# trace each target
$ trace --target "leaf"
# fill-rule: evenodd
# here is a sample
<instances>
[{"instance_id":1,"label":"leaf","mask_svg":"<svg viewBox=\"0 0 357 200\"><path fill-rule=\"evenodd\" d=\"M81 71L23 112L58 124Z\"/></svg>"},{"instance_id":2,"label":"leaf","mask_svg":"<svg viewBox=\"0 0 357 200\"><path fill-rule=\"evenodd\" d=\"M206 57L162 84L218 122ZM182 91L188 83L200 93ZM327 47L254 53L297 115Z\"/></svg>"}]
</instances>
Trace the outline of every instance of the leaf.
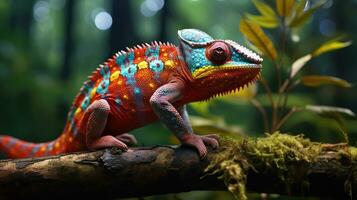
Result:
<instances>
[{"instance_id":1,"label":"leaf","mask_svg":"<svg viewBox=\"0 0 357 200\"><path fill-rule=\"evenodd\" d=\"M301 0L297 6L295 13L295 16L300 16L302 12L303 12L305 7L306 7L307 1L308 0Z\"/></svg>"},{"instance_id":2,"label":"leaf","mask_svg":"<svg viewBox=\"0 0 357 200\"><path fill-rule=\"evenodd\" d=\"M198 113L202 115L207 116L209 115L209 107L212 103L213 102L209 102L205 101L206 102L195 102L188 105Z\"/></svg>"},{"instance_id":3,"label":"leaf","mask_svg":"<svg viewBox=\"0 0 357 200\"><path fill-rule=\"evenodd\" d=\"M293 27L298 27L302 25L311 17L313 13L323 5L326 1L323 0L318 2L309 9L304 12L303 12L298 15L296 14L294 18L291 21L289 25L291 26L289 27L295 28Z\"/></svg>"},{"instance_id":4,"label":"leaf","mask_svg":"<svg viewBox=\"0 0 357 200\"><path fill-rule=\"evenodd\" d=\"M330 118L336 118L336 116L342 116L346 117L355 118L356 116L350 109L338 107L329 106L311 105L306 105L305 108L305 110L310 111L319 115Z\"/></svg>"},{"instance_id":5,"label":"leaf","mask_svg":"<svg viewBox=\"0 0 357 200\"><path fill-rule=\"evenodd\" d=\"M312 56L315 57L327 52L339 49L344 48L351 45L353 43L350 41L345 42L332 40L333 41L329 41L323 44L318 48L314 51L313 50Z\"/></svg>"},{"instance_id":6,"label":"leaf","mask_svg":"<svg viewBox=\"0 0 357 200\"><path fill-rule=\"evenodd\" d=\"M267 4L263 2L260 0L252 0L252 1L255 6L259 11L262 15L268 18L277 18L276 14L272 8Z\"/></svg>"},{"instance_id":7,"label":"leaf","mask_svg":"<svg viewBox=\"0 0 357 200\"><path fill-rule=\"evenodd\" d=\"M292 14L292 10L294 6L295 2L295 0L276 0L276 8L279 15L283 17L288 17Z\"/></svg>"},{"instance_id":8,"label":"leaf","mask_svg":"<svg viewBox=\"0 0 357 200\"><path fill-rule=\"evenodd\" d=\"M237 126L228 125L224 120L224 119L219 117L217 118L209 119L211 118L204 118L197 116L190 116L190 122L193 128L195 133L202 134L209 134L211 133L223 135L232 135L230 136L239 135L244 135L241 127Z\"/></svg>"},{"instance_id":9,"label":"leaf","mask_svg":"<svg viewBox=\"0 0 357 200\"><path fill-rule=\"evenodd\" d=\"M316 87L327 84L331 85L335 85L337 86L346 88L351 87L351 84L348 82L342 79L336 77L328 76L312 75L308 75L310 76L305 76L301 77L301 80L302 82L305 86Z\"/></svg>"},{"instance_id":10,"label":"leaf","mask_svg":"<svg viewBox=\"0 0 357 200\"><path fill-rule=\"evenodd\" d=\"M246 14L247 18L250 20L255 22L261 26L265 28L276 28L279 24L279 22L277 18L268 18L264 16L260 16L248 14Z\"/></svg>"},{"instance_id":11,"label":"leaf","mask_svg":"<svg viewBox=\"0 0 357 200\"><path fill-rule=\"evenodd\" d=\"M334 119L338 124L342 132L345 139L345 142L349 142L348 136L348 132L347 128L345 124L344 118L348 117L349 118L354 118L357 116L349 109L345 108L328 106L310 105L306 105L305 108L305 110L315 113L323 117Z\"/></svg>"},{"instance_id":12,"label":"leaf","mask_svg":"<svg viewBox=\"0 0 357 200\"><path fill-rule=\"evenodd\" d=\"M250 21L244 18L242 18L240 24L240 30L249 41L259 49L262 53L266 55L272 60L276 60L277 56L277 52L272 42L257 23Z\"/></svg>"},{"instance_id":13,"label":"leaf","mask_svg":"<svg viewBox=\"0 0 357 200\"><path fill-rule=\"evenodd\" d=\"M311 60L312 57L311 54L307 54L309 55L306 55L296 60L292 65L291 69L290 78L293 78L304 66L309 60Z\"/></svg>"}]
</instances>

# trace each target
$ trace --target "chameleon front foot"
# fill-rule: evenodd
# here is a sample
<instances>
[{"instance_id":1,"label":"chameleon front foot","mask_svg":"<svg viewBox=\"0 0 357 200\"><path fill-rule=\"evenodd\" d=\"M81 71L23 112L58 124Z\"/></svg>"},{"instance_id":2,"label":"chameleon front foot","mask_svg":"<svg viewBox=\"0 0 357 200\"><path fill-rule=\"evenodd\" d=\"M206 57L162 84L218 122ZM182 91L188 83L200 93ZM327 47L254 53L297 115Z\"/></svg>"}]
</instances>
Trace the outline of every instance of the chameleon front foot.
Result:
<instances>
[{"instance_id":1,"label":"chameleon front foot","mask_svg":"<svg viewBox=\"0 0 357 200\"><path fill-rule=\"evenodd\" d=\"M187 145L193 147L197 150L199 154L201 159L205 157L207 154L207 150L206 145L210 146L215 149L218 148L219 145L218 140L219 137L216 135L211 135L201 136L193 134L186 134L181 138L181 142L183 145Z\"/></svg>"}]
</instances>

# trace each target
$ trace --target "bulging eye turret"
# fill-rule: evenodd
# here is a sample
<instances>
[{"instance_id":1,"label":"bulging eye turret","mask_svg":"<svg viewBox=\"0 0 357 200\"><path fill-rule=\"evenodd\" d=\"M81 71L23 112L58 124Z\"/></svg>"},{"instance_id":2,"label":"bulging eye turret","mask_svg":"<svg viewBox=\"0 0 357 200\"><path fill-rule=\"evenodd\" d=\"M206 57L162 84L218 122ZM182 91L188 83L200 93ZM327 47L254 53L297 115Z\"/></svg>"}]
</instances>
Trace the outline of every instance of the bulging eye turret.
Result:
<instances>
[{"instance_id":1,"label":"bulging eye turret","mask_svg":"<svg viewBox=\"0 0 357 200\"><path fill-rule=\"evenodd\" d=\"M213 64L218 65L222 64L229 60L231 57L231 53L230 49L226 43L218 41L211 44L206 50L206 56Z\"/></svg>"}]
</instances>

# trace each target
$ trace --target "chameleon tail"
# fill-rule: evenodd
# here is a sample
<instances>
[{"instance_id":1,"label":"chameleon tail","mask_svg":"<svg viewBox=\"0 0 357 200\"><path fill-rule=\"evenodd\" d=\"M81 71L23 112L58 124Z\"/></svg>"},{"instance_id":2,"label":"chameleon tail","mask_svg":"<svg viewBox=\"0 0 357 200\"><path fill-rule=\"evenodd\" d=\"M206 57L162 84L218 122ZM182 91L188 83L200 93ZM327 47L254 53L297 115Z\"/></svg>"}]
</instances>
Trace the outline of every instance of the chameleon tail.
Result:
<instances>
[{"instance_id":1,"label":"chameleon tail","mask_svg":"<svg viewBox=\"0 0 357 200\"><path fill-rule=\"evenodd\" d=\"M52 151L53 149L53 145L55 144L56 140L51 142L41 143L34 143L28 142L9 136L4 135L0 135L0 151L4 153L5 153L8 158L18 158L37 157L46 156L56 154Z\"/></svg>"}]
</instances>

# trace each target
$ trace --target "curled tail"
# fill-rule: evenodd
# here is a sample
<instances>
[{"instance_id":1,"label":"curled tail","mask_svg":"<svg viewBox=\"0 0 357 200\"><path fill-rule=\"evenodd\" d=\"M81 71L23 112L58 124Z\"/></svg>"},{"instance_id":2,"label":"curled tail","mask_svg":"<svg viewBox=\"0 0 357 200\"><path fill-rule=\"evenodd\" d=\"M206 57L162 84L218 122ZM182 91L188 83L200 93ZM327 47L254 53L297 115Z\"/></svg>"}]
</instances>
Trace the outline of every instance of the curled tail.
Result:
<instances>
[{"instance_id":1,"label":"curled tail","mask_svg":"<svg viewBox=\"0 0 357 200\"><path fill-rule=\"evenodd\" d=\"M57 140L51 141L52 142L40 143L34 143L28 142L9 136L4 135L0 135L0 151L4 153L5 153L8 158L17 158L38 157L51 155L55 155L61 152L55 152L53 151L53 147L56 143Z\"/></svg>"}]
</instances>

